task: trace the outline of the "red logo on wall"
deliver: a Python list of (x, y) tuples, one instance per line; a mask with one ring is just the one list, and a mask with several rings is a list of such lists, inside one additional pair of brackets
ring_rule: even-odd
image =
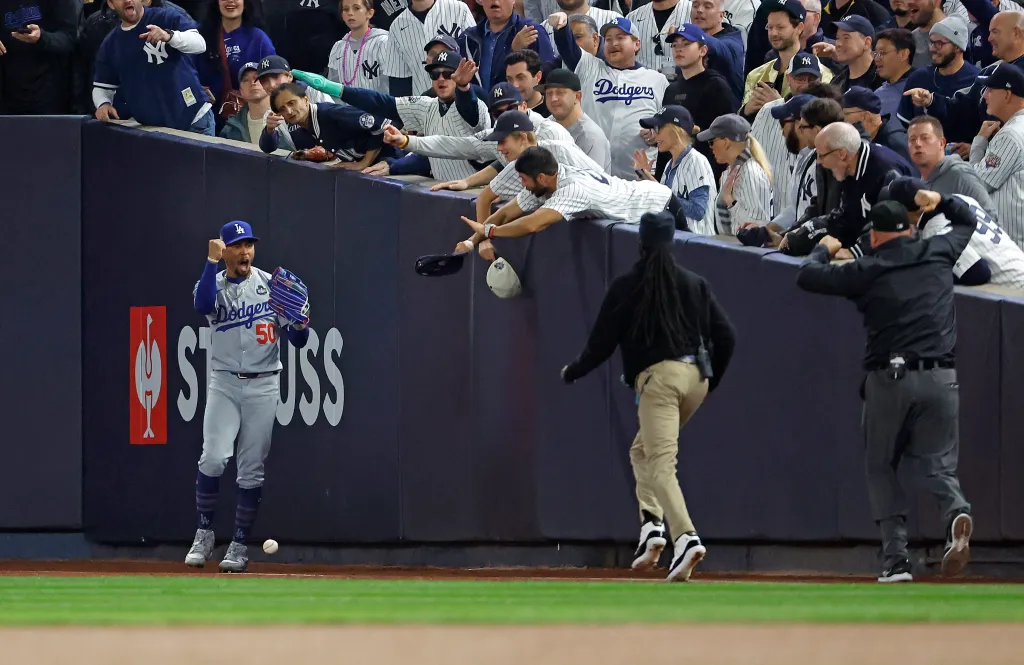
[(166, 308), (162, 306), (130, 308), (130, 444), (165, 444), (167, 440), (167, 391), (165, 351), (166, 347)]

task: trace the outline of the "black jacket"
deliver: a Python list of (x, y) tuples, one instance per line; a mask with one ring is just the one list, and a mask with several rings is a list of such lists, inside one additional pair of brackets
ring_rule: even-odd
[(850, 73), (848, 68), (843, 68), (833, 79), (831, 83), (836, 86), (844, 93), (850, 88), (854, 86), (859, 86), (867, 88), (871, 90), (876, 90), (887, 81), (878, 74), (876, 65), (872, 62), (868, 70), (861, 76), (855, 79), (850, 79)]
[(919, 175), (919, 173), (912, 163), (909, 155), (908, 144), (908, 139), (906, 130), (902, 128), (895, 128), (888, 120), (888, 116), (884, 116), (882, 125), (875, 136), (873, 142), (890, 149), (901, 157), (910, 165), (915, 176)]
[[(30, 4), (15, 0), (0, 0), (0, 12), (4, 20), (0, 23), (0, 40), (6, 48), (6, 54), (0, 56), (0, 114), (66, 114), (71, 110), (71, 64), (77, 36), (81, 5), (77, 0), (34, 0)], [(29, 24), (39, 25), (42, 33), (39, 41), (33, 44), (24, 43), (12, 37), (11, 32)]]
[(863, 315), (867, 336), (864, 369), (869, 370), (882, 368), (894, 354), (902, 354), (906, 360), (924, 359), (951, 362), (955, 359), (956, 332), (953, 267), (967, 245), (976, 227), (975, 218), (965, 201), (951, 197), (944, 197), (937, 209), (951, 221), (950, 232), (925, 240), (912, 236), (901, 236), (876, 247), (871, 253), (855, 261), (842, 264), (831, 264), (827, 248), (817, 245), (798, 270), (797, 284), (804, 290), (822, 294), (843, 296), (853, 301)]
[(585, 349), (577, 359), (566, 368), (565, 381), (574, 381), (594, 370), (610, 357), (617, 346), (621, 348), (623, 363), (624, 379), (632, 388), (639, 373), (658, 362), (696, 354), (702, 335), (711, 355), (713, 376), (709, 381), (709, 391), (716, 388), (729, 364), (735, 343), (735, 331), (724, 310), (718, 303), (705, 279), (681, 266), (676, 266), (677, 284), (681, 301), (688, 318), (699, 331), (699, 335), (690, 335), (685, 339), (658, 339), (650, 346), (633, 334), (634, 317), (645, 264), (643, 257), (631, 270), (613, 281), (605, 297)]
[(876, 29), (889, 21), (888, 3), (882, 3), (871, 0), (852, 0), (840, 9), (836, 9), (834, 0), (830, 0), (822, 5), (820, 27), (826, 37), (832, 39), (836, 37), (837, 28), (835, 26), (835, 22), (847, 16), (859, 15), (867, 18)]
[[(663, 106), (678, 105), (687, 108), (693, 117), (694, 125), (706, 130), (717, 117), (736, 112), (740, 103), (724, 76), (718, 71), (709, 69), (687, 80), (680, 75), (666, 90), (663, 99)], [(725, 169), (725, 165), (718, 164), (713, 157), (709, 141), (696, 141), (695, 148), (708, 159), (717, 180)], [(657, 176), (658, 178), (669, 160), (669, 153), (659, 153)]]

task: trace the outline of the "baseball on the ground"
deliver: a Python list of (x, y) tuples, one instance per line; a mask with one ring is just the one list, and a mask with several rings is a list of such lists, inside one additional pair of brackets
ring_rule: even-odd
[(272, 539), (269, 539), (264, 542), (263, 547), (264, 552), (268, 554), (273, 554), (277, 552), (279, 548), (277, 541)]

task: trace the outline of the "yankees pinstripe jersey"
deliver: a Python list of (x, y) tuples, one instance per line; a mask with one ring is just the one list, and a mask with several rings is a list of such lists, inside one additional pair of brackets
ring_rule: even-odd
[(350, 39), (351, 33), (335, 43), (330, 54), (328, 62), (328, 78), (336, 82), (386, 93), (388, 92), (388, 77), (382, 73), (382, 63), (386, 54), (389, 35), (387, 31), (373, 28), (364, 36), (365, 41), (358, 39)]
[(754, 20), (755, 15), (761, 3), (760, 0), (724, 0), (723, 6), (725, 22), (729, 23), (740, 30), (745, 48), (750, 27)]
[(639, 223), (640, 217), (647, 212), (659, 212), (665, 210), (671, 196), (671, 190), (663, 184), (647, 180), (639, 181), (629, 181), (593, 171), (578, 169), (560, 164), (558, 168), (558, 181), (555, 191), (549, 195), (539, 198), (525, 189), (515, 198), (519, 208), (527, 214), (543, 207), (559, 212), (565, 220), (591, 218), (616, 220), (632, 223)]
[(659, 29), (655, 19), (653, 2), (644, 5), (628, 14), (627, 17), (634, 25), (640, 38), (640, 47), (637, 57), (638, 62), (644, 66), (670, 76), (674, 76), (675, 66), (671, 46), (664, 40), (670, 26), (680, 26), (689, 22), (692, 4), (691, 0), (679, 0), (663, 27)]
[[(717, 204), (717, 221), (719, 233), (735, 235), (741, 224), (752, 222), (763, 226), (774, 217), (772, 184), (765, 170), (753, 159), (749, 150), (744, 150), (733, 164), (722, 174), (722, 183)], [(730, 180), (734, 180), (733, 191), (734, 203), (732, 207), (727, 207), (722, 199), (723, 191)]]
[[(453, 104), (441, 116), (439, 99), (419, 96), (395, 98), (395, 104), (405, 129), (409, 131), (414, 131), (426, 136), (468, 137), (477, 130), (485, 130), (490, 124), (490, 117), (483, 101), (477, 100), (479, 111), (479, 123), (475, 126), (470, 126), (462, 117)], [(476, 169), (463, 159), (447, 159), (433, 157), (429, 159), (433, 178), (444, 181), (463, 179), (475, 173)]]
[(713, 171), (706, 157), (695, 149), (690, 148), (685, 151), (678, 166), (673, 169), (671, 163), (665, 169), (662, 175), (662, 183), (669, 187), (673, 192), (683, 197), (688, 197), (690, 193), (702, 187), (709, 187), (707, 206), (703, 219), (698, 220), (692, 220), (688, 218), (689, 227), (695, 233), (703, 235), (714, 235), (716, 231), (715, 219), (717, 214), (715, 204), (718, 194)]
[(813, 147), (808, 147), (801, 150), (796, 159), (796, 165), (789, 179), (789, 187), (782, 210), (772, 221), (785, 229), (791, 228), (796, 222), (802, 218), (817, 193), (816, 168), (816, 153)]
[[(977, 227), (967, 246), (953, 268), (954, 275), (959, 278), (980, 259), (985, 259), (991, 271), (990, 284), (1001, 285), (1024, 290), (1024, 251), (1014, 243), (997, 223), (983, 210), (975, 199), (964, 195), (954, 194), (966, 202), (977, 219)], [(938, 234), (951, 227), (949, 220), (941, 213), (928, 218), (920, 229), (922, 238), (926, 239)]]
[(611, 67), (603, 60), (581, 51), (580, 59), (575, 70), (580, 79), (583, 91), (582, 104), (584, 112), (599, 125), (609, 139), (611, 148), (611, 175), (632, 180), (636, 177), (632, 163), (633, 152), (638, 149), (650, 150), (639, 134), (639, 120), (652, 116), (660, 110), (660, 103), (668, 86), (668, 79), (660, 72), (643, 67), (622, 70)]
[[(483, 140), (490, 133), (490, 129), (484, 129), (471, 136), (410, 136), (405, 149), (412, 152), (433, 158), (440, 157), (452, 159), (463, 159), (487, 162), (497, 160), (504, 166), (509, 163), (498, 150), (496, 142)], [(573, 138), (565, 128), (553, 120), (544, 118), (533, 111), (526, 111), (534, 125), (537, 142), (548, 141), (572, 142)]]
[(424, 69), (426, 54), (424, 48), (429, 41), (439, 34), (458, 38), (462, 31), (475, 25), (472, 14), (468, 6), (459, 0), (435, 0), (424, 21), (420, 21), (408, 8), (397, 15), (391, 25), (381, 72), (386, 76), (401, 78), (412, 77), (412, 90), (417, 93), (428, 90), (431, 86), (431, 80)]
[[(590, 7), (584, 14), (594, 19), (599, 29), (604, 25), (622, 15), (618, 12), (594, 7)], [(554, 32), (547, 18), (550, 14), (561, 10), (554, 1), (549, 2), (554, 8), (552, 11), (545, 15), (542, 26), (548, 34), (548, 38), (556, 55), (558, 55), (558, 48), (554, 41)], [(571, 15), (576, 12), (568, 12)]]
[(975, 137), (971, 147), (970, 162), (992, 195), (998, 216), (1009, 235), (1019, 247), (1024, 247), (1024, 111), (1019, 111), (1008, 120), (989, 141), (980, 136)]
[(782, 209), (786, 204), (786, 197), (789, 190), (789, 183), (792, 170), (795, 166), (796, 158), (786, 147), (785, 140), (779, 121), (771, 116), (770, 109), (785, 102), (781, 98), (765, 104), (758, 112), (752, 126), (752, 133), (764, 150), (771, 166), (773, 177), (772, 183), (774, 194), (774, 201), (776, 209)]
[[(601, 174), (605, 173), (601, 166), (588, 156), (572, 141), (562, 141), (538, 140), (538, 145), (552, 152), (559, 164), (563, 164), (568, 166)], [(518, 173), (515, 168), (515, 160), (507, 164), (504, 168), (489, 184), (490, 190), (503, 201), (509, 201), (517, 197), (524, 188)]]

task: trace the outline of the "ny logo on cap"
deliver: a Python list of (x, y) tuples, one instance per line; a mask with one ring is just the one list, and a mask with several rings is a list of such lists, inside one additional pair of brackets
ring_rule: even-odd
[(260, 65), (261, 68), (269, 68), (270, 64), (269, 62), (269, 58), (265, 59), (263, 59)]
[(442, 52), (437, 55), (436, 61), (443, 62), (447, 60), (447, 52)]
[(235, 230), (236, 234), (240, 235), (244, 233), (244, 229), (238, 224), (235, 225)]
[(786, 4), (786, 0), (777, 0), (778, 4), (780, 5), (784, 5)]
[(495, 88), (493, 92), (493, 96), (496, 98), (502, 97), (503, 95), (503, 89), (499, 88)]
[(802, 57), (801, 60), (801, 64), (804, 65), (811, 65), (811, 59), (808, 57)]

